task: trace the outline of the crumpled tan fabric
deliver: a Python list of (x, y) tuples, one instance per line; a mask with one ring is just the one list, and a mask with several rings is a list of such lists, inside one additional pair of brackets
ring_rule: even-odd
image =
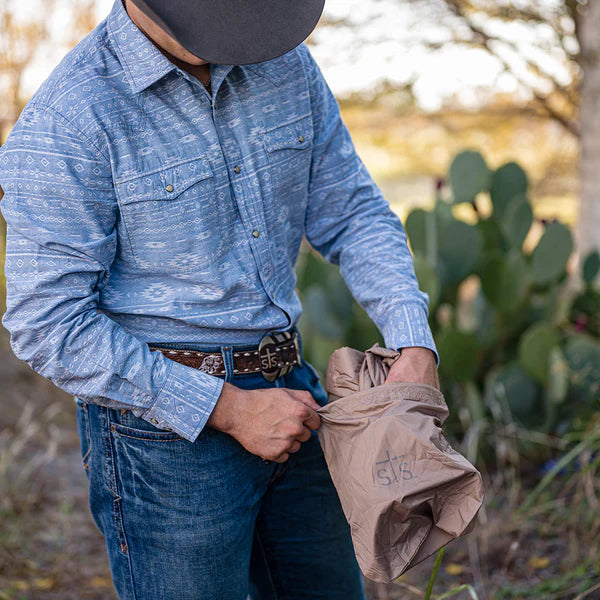
[(339, 348), (332, 353), (327, 368), (325, 386), (328, 396), (328, 404), (320, 408), (321, 426), (317, 431), (329, 470), (350, 527), (358, 563), (364, 575), (377, 582), (390, 582), (456, 538), (472, 531), (475, 517), (483, 502), (484, 492), (480, 473), (469, 461), (451, 447), (441, 429), (449, 413), (443, 394), (433, 386), (417, 383), (384, 383), (391, 365), (401, 355), (398, 351), (382, 347), (376, 343), (364, 352), (348, 347)]

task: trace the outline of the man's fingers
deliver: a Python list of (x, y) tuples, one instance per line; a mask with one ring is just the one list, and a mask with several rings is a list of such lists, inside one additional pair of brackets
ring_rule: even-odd
[(309, 418), (304, 420), (304, 424), (311, 429), (318, 429), (321, 425), (321, 420), (319, 414), (314, 411), (312, 411), (310, 416)]
[(303, 424), (302, 429), (299, 433), (294, 435), (294, 439), (298, 441), (299, 442), (303, 442), (307, 441), (311, 438), (312, 434), (311, 429), (307, 427), (307, 426)]
[(296, 400), (303, 405), (304, 410), (302, 412), (305, 414), (298, 414), (304, 424), (308, 426), (311, 429), (318, 429), (321, 424), (320, 415), (315, 411), (322, 407), (315, 402), (310, 392), (285, 388), (288, 393)]
[(301, 442), (296, 439), (294, 441), (288, 450), (289, 453), (294, 453), (298, 451), (301, 447)]
[(303, 434), (299, 437), (295, 439), (297, 439), (302, 442), (305, 442), (309, 440), (312, 436), (312, 434), (311, 429), (304, 425), (303, 428), (304, 429)]
[(293, 397), (307, 406), (313, 410), (317, 410), (321, 407), (314, 399), (310, 392), (302, 390), (297, 390), (286, 388), (286, 389)]
[[(302, 411), (298, 415), (302, 420), (305, 425), (311, 429), (318, 429), (321, 424), (321, 420), (319, 415), (316, 411), (312, 406), (304, 402), (300, 402), (298, 406), (302, 406)], [(321, 406), (317, 405), (317, 410)]]

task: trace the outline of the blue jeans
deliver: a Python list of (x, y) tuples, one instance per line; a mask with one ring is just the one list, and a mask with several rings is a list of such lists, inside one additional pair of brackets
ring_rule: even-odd
[[(349, 528), (327, 468), (316, 432), (284, 463), (266, 463), (260, 457), (247, 451), (234, 437), (206, 426), (193, 444), (174, 432), (159, 429), (130, 413), (75, 399), (83, 465), (89, 480), (89, 505), (94, 521), (105, 539), (114, 586), (121, 600), (248, 600), (287, 599), (365, 600), (364, 581), (356, 560)], [(270, 384), (261, 374), (239, 375), (232, 373), (232, 352), (245, 347), (220, 347), (227, 370), (226, 380), (243, 389), (283, 387), (310, 391), (318, 404), (325, 405), (328, 399), (315, 369), (306, 361)], [(187, 345), (200, 350), (215, 351), (215, 347)]]

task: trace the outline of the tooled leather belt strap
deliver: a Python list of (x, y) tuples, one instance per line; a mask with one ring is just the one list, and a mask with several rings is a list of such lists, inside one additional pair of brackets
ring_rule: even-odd
[[(298, 335), (295, 330), (265, 334), (256, 348), (232, 352), (233, 360), (233, 374), (238, 375), (258, 373), (262, 373), (264, 378), (270, 381), (291, 371), (294, 366), (301, 364), (301, 355), (299, 346)], [(198, 369), (212, 375), (224, 377), (226, 373), (222, 352), (211, 353), (194, 350), (166, 348), (149, 345), (150, 350), (160, 350), (166, 357), (190, 367)]]

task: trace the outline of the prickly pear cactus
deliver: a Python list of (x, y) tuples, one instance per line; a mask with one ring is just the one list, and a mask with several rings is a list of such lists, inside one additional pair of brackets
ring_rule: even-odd
[(508, 246), (519, 249), (521, 248), (529, 232), (533, 222), (533, 212), (530, 204), (525, 195), (516, 195), (508, 202), (500, 220), (500, 227), (505, 240)]
[[(573, 250), (573, 239), (569, 227), (557, 221), (547, 223), (535, 217), (530, 200), (528, 176), (518, 163), (508, 162), (492, 170), (479, 152), (467, 150), (456, 155), (449, 168), (448, 187), (440, 180), (432, 209), (413, 209), (404, 223), (420, 288), (429, 295), (429, 321), (440, 356), (440, 382), (456, 420), (445, 425), (456, 427), (504, 414), (505, 409), (522, 425), (543, 431), (561, 433), (592, 405), (597, 409), (600, 396), (600, 288), (596, 283), (600, 277), (600, 252), (590, 253), (582, 263), (581, 274), (585, 288), (573, 300), (565, 278)], [(312, 258), (302, 261), (297, 281), (304, 307), (301, 323), (305, 348), (310, 359), (324, 370), (330, 352), (342, 344), (366, 349), (375, 341), (383, 342), (378, 331), (347, 290), (337, 268)], [(537, 232), (540, 224), (545, 225), (536, 246), (530, 252), (529, 237)], [(462, 419), (466, 410), (471, 418)]]
[(570, 381), (572, 388), (572, 396), (588, 403), (593, 403), (596, 407), (600, 406), (600, 345), (597, 340), (582, 334), (577, 334), (570, 337), (565, 348), (565, 357), (571, 373)]
[(600, 252), (597, 250), (592, 250), (586, 257), (583, 263), (582, 274), (583, 279), (588, 286), (592, 285), (597, 276), (600, 271)]
[(550, 369), (552, 351), (558, 347), (560, 340), (559, 336), (555, 328), (550, 323), (540, 322), (531, 326), (522, 336), (519, 343), (519, 360), (520, 364), (527, 373), (537, 381), (543, 385), (549, 384), (551, 378)]
[(481, 270), (481, 284), (483, 292), (490, 302), (499, 312), (510, 312), (514, 310), (523, 302), (528, 286), (528, 272), (526, 263), (522, 254), (514, 249), (505, 254), (496, 249), (496, 251), (488, 251)]
[(455, 157), (450, 167), (449, 177), (452, 190), (454, 203), (469, 202), (473, 202), (480, 192), (488, 190), (490, 181), (490, 172), (482, 155), (478, 152), (469, 150), (460, 153)]
[(540, 285), (548, 284), (557, 279), (565, 272), (567, 262), (573, 250), (573, 243), (571, 234), (568, 228), (564, 224), (555, 222), (548, 225), (531, 256), (531, 265), (533, 282)]
[(511, 201), (518, 196), (523, 197), (527, 194), (528, 184), (527, 176), (521, 167), (516, 162), (509, 162), (498, 169), (492, 174), (491, 179), (490, 194), (493, 206), (494, 217), (501, 221), (505, 216)]

